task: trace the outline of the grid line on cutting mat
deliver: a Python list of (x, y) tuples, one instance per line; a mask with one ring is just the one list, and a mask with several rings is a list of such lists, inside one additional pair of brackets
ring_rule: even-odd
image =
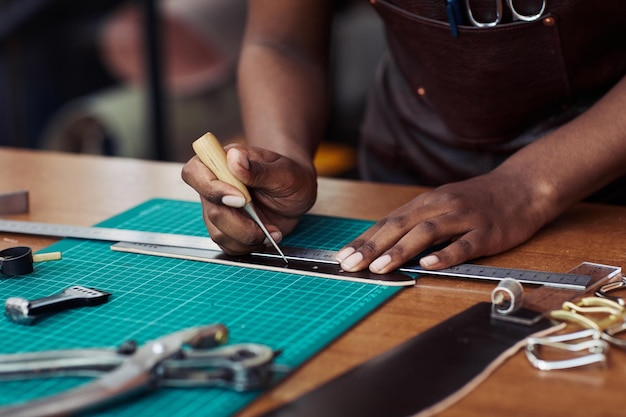
[[(111, 251), (107, 242), (64, 239), (43, 251), (60, 250), (63, 254), (63, 260), (37, 264), (34, 273), (22, 277), (0, 280), (1, 297), (17, 296), (32, 299), (50, 295), (74, 284), (106, 290), (112, 293), (109, 303), (96, 307), (71, 310), (48, 317), (32, 326), (21, 326), (0, 319), (0, 353), (86, 347), (117, 346), (130, 338), (142, 343), (182, 328), (220, 322), (230, 330), (230, 343), (261, 343), (283, 351), (276, 362), (295, 369), (400, 290), (399, 288), (321, 278), (288, 273)], [(176, 417), (203, 415), (228, 416), (243, 408), (260, 393), (238, 393), (222, 389), (162, 389), (149, 395), (97, 413), (97, 415), (126, 416), (146, 415)], [(207, 233), (202, 221), (200, 203), (155, 198), (102, 223), (99, 226), (201, 236)], [(307, 215), (295, 231), (283, 241), (285, 245), (331, 250), (337, 250), (368, 227), (372, 222), (350, 219)], [(78, 377), (41, 380), (0, 382), (0, 406), (52, 394), (89, 381)]]

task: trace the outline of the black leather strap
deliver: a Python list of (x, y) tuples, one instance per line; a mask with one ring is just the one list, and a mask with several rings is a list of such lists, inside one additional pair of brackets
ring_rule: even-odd
[(269, 412), (263, 417), (345, 417), (349, 416), (370, 417), (380, 417), (411, 416), (438, 404), (463, 388), (481, 374), (499, 357), (530, 335), (550, 327), (550, 322), (544, 319), (531, 326), (526, 326), (490, 319), (491, 303), (479, 303), (423, 333), (353, 369), (290, 403)]

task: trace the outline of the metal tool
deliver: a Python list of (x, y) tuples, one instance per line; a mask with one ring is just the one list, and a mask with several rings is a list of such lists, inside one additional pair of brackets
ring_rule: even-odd
[[(138, 231), (134, 230), (99, 227), (91, 227), (9, 220), (0, 220), (0, 232), (6, 232), (58, 237), (74, 238), (115, 242), (124, 242), (111, 246), (114, 250), (146, 253), (153, 250), (155, 255), (185, 258), (199, 254), (208, 262), (215, 257), (215, 262), (230, 263), (238, 262), (242, 257), (233, 257), (231, 261), (225, 261), (230, 258), (223, 253), (220, 247), (208, 237)], [(291, 262), (285, 263), (281, 255), (269, 250), (255, 252), (250, 259), (256, 260), (258, 265), (267, 264), (271, 266), (275, 260), (281, 260), (274, 267), (284, 272), (289, 269), (318, 276), (328, 276), (332, 277), (343, 276), (349, 279), (372, 283), (380, 283), (384, 282), (395, 283), (390, 285), (414, 285), (414, 279), (406, 274), (396, 273), (381, 275), (363, 271), (356, 273), (350, 273), (342, 271), (335, 259), (335, 252), (304, 248), (288, 248), (284, 248), (290, 256), (285, 255)]]
[(274, 253), (263, 250), (240, 256), (229, 256), (220, 251), (202, 250), (154, 245), (147, 245), (121, 242), (110, 246), (113, 250), (218, 263), (233, 264), (245, 267), (273, 269), (286, 272), (290, 269), (319, 276), (329, 275), (332, 277), (386, 285), (413, 285), (415, 280), (404, 273), (415, 273), (421, 275), (429, 275), (499, 281), (508, 277), (513, 278), (522, 283), (541, 284), (557, 288), (565, 288), (579, 291), (585, 289), (592, 280), (592, 276), (573, 272), (559, 273), (466, 264), (462, 264), (455, 267), (439, 270), (424, 270), (417, 262), (404, 265), (393, 274), (373, 274), (366, 270), (353, 273), (344, 272), (335, 260), (336, 252), (325, 250), (283, 246), (283, 250), (289, 262), (288, 266), (281, 262), (272, 263), (279, 257)]
[(254, 221), (261, 229), (266, 237), (276, 250), (282, 257), (287, 264), (288, 261), (284, 254), (270, 234), (256, 212), (253, 205), (251, 196), (246, 186), (237, 178), (232, 174), (227, 165), (226, 158), (226, 154), (222, 146), (215, 136), (211, 133), (207, 133), (192, 143), (192, 147), (199, 158), (207, 168), (213, 172), (220, 181), (230, 184), (239, 190), (243, 195), (245, 199), (245, 204), (244, 209)]
[(587, 262), (583, 262), (568, 272), (575, 275), (583, 274), (589, 277), (589, 281), (586, 287), (582, 289), (562, 288), (549, 285), (544, 285), (530, 290), (525, 293), (511, 283), (507, 286), (510, 290), (509, 294), (502, 294), (503, 298), (508, 297), (514, 308), (506, 308), (506, 302), (501, 307), (497, 303), (498, 299), (492, 294), (492, 298), (496, 298), (492, 304), (492, 319), (505, 321), (528, 326), (532, 325), (548, 315), (552, 311), (561, 308), (563, 303), (580, 297), (586, 292), (592, 291), (617, 277), (621, 277), (621, 268), (619, 267)]
[(438, 270), (425, 270), (416, 263), (415, 264), (402, 266), (399, 270), (403, 272), (413, 272), (421, 274), (451, 276), (451, 277), (468, 278), (488, 280), (502, 280), (506, 278), (511, 278), (516, 280), (521, 283), (532, 284), (541, 284), (559, 288), (577, 289), (581, 290), (586, 288), (591, 280), (590, 275), (570, 272), (566, 273), (560, 273), (522, 269), (506, 268), (489, 266), (470, 264), (461, 264), (454, 267)]
[(227, 342), (228, 329), (220, 324), (215, 324), (184, 329), (156, 339), (138, 347), (132, 342), (123, 344), (119, 349), (89, 349), (67, 350), (0, 355), (0, 378), (10, 380), (57, 376), (99, 376), (96, 380), (60, 394), (18, 405), (0, 408), (0, 415), (16, 417), (69, 415), (104, 406), (108, 403), (129, 395), (161, 387), (201, 387), (218, 386), (241, 391), (259, 389), (269, 385), (273, 378), (273, 363), (276, 353), (266, 346), (255, 344), (233, 345), (215, 349), (209, 349)]
[[(496, 7), (494, 20), (486, 22), (477, 20), (474, 15), (471, 4), (471, 0), (465, 0), (465, 7), (467, 12), (467, 16), (472, 25), (481, 28), (486, 28), (493, 27), (501, 23), (503, 14), (503, 0), (495, 0), (495, 5)], [(506, 4), (510, 10), (513, 20), (516, 21), (532, 22), (540, 19), (545, 11), (547, 0), (539, 0), (539, 10), (533, 14), (526, 14), (520, 13), (514, 4), (514, 0), (506, 0)]]
[[(552, 370), (606, 363), (606, 354), (611, 344), (626, 348), (626, 341), (614, 336), (626, 329), (625, 308), (617, 302), (605, 298), (591, 297), (583, 298), (575, 303), (571, 301), (598, 288), (605, 288), (611, 280), (621, 276), (621, 267), (584, 262), (569, 272), (588, 275), (590, 280), (584, 292), (571, 289), (556, 288), (545, 285), (534, 289), (525, 294), (520, 283), (512, 279), (504, 279), (492, 292), (492, 307), (491, 318), (496, 321), (509, 322), (525, 326), (532, 326), (545, 317), (561, 322), (570, 322), (586, 330), (572, 333), (528, 338), (525, 353), (532, 366), (542, 370)], [(543, 350), (549, 350), (560, 354), (560, 359), (545, 359)], [(552, 329), (559, 332), (565, 325), (556, 326)]]
[[(547, 311), (547, 316), (556, 321), (573, 324), (585, 330), (562, 334), (532, 338), (528, 340), (525, 352), (528, 359), (533, 366), (542, 370), (564, 369), (595, 364), (606, 364), (607, 360), (606, 356), (610, 345), (626, 349), (626, 341), (616, 336), (626, 329), (626, 310), (623, 305), (607, 297), (585, 297), (576, 302), (569, 301), (577, 296), (566, 289), (554, 294), (555, 289), (546, 288), (542, 287), (534, 291), (542, 290), (530, 302), (525, 301), (524, 305), (529, 306), (536, 311), (541, 311), (539, 306), (543, 306), (544, 311), (559, 300), (564, 302), (561, 306), (551, 311)], [(619, 277), (622, 283), (621, 268), (589, 263), (580, 265), (577, 269), (582, 269), (591, 274), (593, 279), (589, 286), (588, 291), (592, 291), (596, 288), (606, 288), (617, 282), (607, 282)], [(560, 355), (561, 359), (546, 359), (542, 357), (542, 350), (550, 350)], [(603, 294), (603, 290), (596, 290), (596, 294)]]
[(29, 300), (19, 297), (11, 297), (6, 300), (5, 305), (5, 315), (11, 321), (18, 324), (29, 325), (45, 316), (53, 314), (67, 309), (90, 306), (97, 306), (106, 303), (109, 299), (111, 294), (97, 289), (84, 287), (79, 285), (74, 285), (57, 294), (33, 300)]
[(595, 293), (596, 296), (606, 298), (618, 303), (623, 306), (626, 306), (626, 302), (623, 297), (616, 296), (611, 294), (611, 293), (626, 289), (626, 277), (622, 277), (621, 281), (612, 282), (604, 285), (599, 288)]
[[(555, 320), (573, 323), (581, 327), (594, 329), (602, 331), (622, 323), (625, 319), (626, 309), (614, 301), (599, 297), (586, 297), (574, 303), (570, 301), (565, 301), (560, 309), (550, 312), (549, 317)], [(598, 314), (603, 317), (597, 317)]]
[[(580, 331), (556, 336), (528, 338), (525, 353), (531, 365), (538, 369), (545, 371), (574, 368), (595, 364), (606, 364), (607, 360), (606, 355), (609, 349), (609, 344), (599, 338), (600, 332), (594, 329), (588, 329)], [(560, 353), (574, 353), (573, 357), (568, 357), (563, 359), (551, 360), (544, 359), (542, 355), (547, 348)], [(586, 352), (586, 354), (580, 354), (580, 352)]]
[[(390, 286), (411, 286), (415, 285), (415, 279), (409, 275), (398, 272), (394, 272), (386, 274), (375, 274), (367, 270), (352, 272), (343, 271), (338, 263), (325, 258), (321, 260), (314, 258), (315, 254), (321, 254), (329, 251), (308, 250), (299, 248), (283, 247), (284, 252), (289, 262), (285, 263), (283, 259), (275, 254), (255, 253), (247, 255), (230, 256), (220, 251), (215, 251), (152, 245), (146, 245), (123, 242), (119, 242), (111, 246), (111, 250), (126, 252), (207, 262), (287, 273), (294, 272), (299, 274), (319, 277)], [(307, 253), (312, 256), (306, 258)]]
[(135, 230), (99, 227), (80, 226), (13, 220), (0, 220), (0, 232), (16, 233), (45, 236), (100, 240), (114, 242), (121, 241), (148, 244), (152, 244), (213, 250), (221, 250), (217, 244), (208, 237), (202, 237), (176, 234), (140, 231)]
[[(6, 232), (48, 236), (110, 241), (125, 243), (112, 246), (113, 250), (132, 251), (157, 255), (184, 258), (196, 258), (207, 261), (217, 261), (221, 256), (222, 252), (218, 245), (208, 237), (203, 237), (100, 227), (91, 227), (9, 220), (0, 220), (0, 232)], [(508, 277), (513, 278), (522, 283), (547, 285), (553, 287), (581, 290), (586, 289), (591, 279), (588, 274), (576, 273), (561, 273), (469, 264), (464, 264), (440, 270), (425, 270), (416, 262), (409, 263), (398, 269), (399, 273), (414, 273), (422, 275), (439, 275), (452, 277), (498, 281)], [(254, 265), (271, 264), (274, 258), (282, 261), (274, 267), (286, 268), (282, 255), (291, 262), (297, 261), (305, 264), (288, 266), (290, 269), (306, 271), (313, 273), (318, 271), (334, 275), (351, 276), (337, 267), (336, 252), (327, 250), (283, 246), (281, 255), (269, 250), (258, 250), (245, 257), (232, 257), (231, 263), (243, 258)], [(363, 272), (352, 275), (356, 278), (364, 278), (369, 282), (380, 283), (381, 275)], [(400, 285), (414, 285), (414, 278), (404, 275), (403, 279), (394, 279), (395, 282), (405, 282)]]
[[(586, 297), (574, 303), (569, 301), (564, 302), (561, 308), (550, 312), (549, 317), (554, 320), (569, 323), (584, 329), (579, 331), (543, 337), (531, 338), (527, 341), (526, 354), (531, 364), (541, 370), (565, 369), (593, 364), (607, 364), (607, 354), (611, 345), (626, 349), (626, 341), (615, 336), (626, 329), (626, 309), (617, 302), (602, 297)], [(566, 353), (574, 353), (569, 358), (553, 360), (542, 359), (540, 350), (549, 349), (562, 355)]]

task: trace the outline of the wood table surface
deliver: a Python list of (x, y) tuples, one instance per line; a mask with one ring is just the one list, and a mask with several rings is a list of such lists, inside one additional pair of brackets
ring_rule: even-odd
[[(197, 201), (197, 194), (180, 179), (182, 164), (4, 148), (0, 148), (0, 193), (26, 189), (30, 196), (30, 209), (28, 214), (7, 216), (12, 219), (79, 225), (93, 225), (151, 198), (159, 197)], [(380, 353), (399, 344), (478, 302), (489, 301), (494, 282), (432, 277), (423, 277), (414, 286), (404, 290), (316, 356), (283, 382), (240, 413), (241, 417), (254, 416), (292, 399)], [(626, 386), (626, 352), (611, 348), (608, 366), (563, 371), (541, 372), (531, 367), (522, 352), (517, 353), (467, 396), (439, 415), (444, 416), (623, 416), (626, 412), (624, 390)], [(526, 244), (500, 255), (475, 261), (487, 265), (564, 272), (585, 261), (626, 267), (626, 207), (578, 204), (540, 232)], [(321, 178), (319, 182), (319, 198), (311, 213), (375, 220), (422, 192), (424, 188)], [(27, 244), (37, 250), (53, 243), (55, 239), (0, 233), (0, 248)]]

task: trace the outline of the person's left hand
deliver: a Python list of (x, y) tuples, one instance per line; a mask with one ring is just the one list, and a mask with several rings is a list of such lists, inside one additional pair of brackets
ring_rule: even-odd
[(516, 246), (527, 240), (554, 216), (549, 205), (544, 204), (536, 188), (521, 175), (515, 176), (500, 172), (494, 172), (471, 179), (448, 184), (422, 194), (389, 214), (341, 250), (336, 257), (345, 271), (358, 271), (368, 267), (373, 273), (387, 273), (396, 269), (433, 245), (445, 244), (443, 248), (423, 257), (419, 262), (424, 269), (443, 269), (478, 257), (496, 254)]

